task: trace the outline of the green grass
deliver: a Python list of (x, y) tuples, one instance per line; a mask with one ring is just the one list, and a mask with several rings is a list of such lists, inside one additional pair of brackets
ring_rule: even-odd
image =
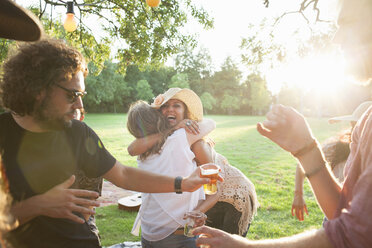
[[(265, 117), (231, 116), (220, 116), (214, 115), (208, 117), (214, 119), (217, 123), (217, 128), (210, 136), (216, 143), (215, 149), (229, 160), (230, 164), (240, 169), (255, 185), (260, 205), (259, 211), (250, 228), (247, 238), (254, 239), (276, 238), (291, 235), (307, 230), (320, 227), (323, 219), (323, 215), (318, 207), (307, 181), (305, 185), (305, 198), (310, 215), (305, 217), (305, 221), (301, 222), (292, 217), (290, 212), (292, 201), (294, 182), (295, 166), (296, 162), (289, 153), (285, 152), (269, 140), (259, 135), (256, 129), (256, 123), (262, 121)], [(126, 114), (88, 114), (85, 121), (96, 131), (103, 141), (107, 149), (121, 162), (126, 165), (136, 166), (136, 159), (128, 155), (126, 147), (133, 139), (126, 129)], [(136, 241), (140, 238), (129, 234), (136, 214), (120, 210), (114, 205), (97, 209), (97, 223), (102, 239), (102, 244), (106, 246), (125, 241)], [(348, 127), (348, 123), (329, 125), (325, 119), (309, 119), (310, 126), (320, 142)]]

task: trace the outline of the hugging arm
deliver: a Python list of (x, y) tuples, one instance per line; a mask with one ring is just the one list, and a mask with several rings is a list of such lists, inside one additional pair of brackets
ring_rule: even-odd
[[(161, 138), (161, 134), (153, 134), (142, 138), (138, 138), (133, 141), (128, 147), (127, 149), (128, 153), (132, 156), (137, 156), (144, 153), (145, 152), (155, 145)], [(197, 126), (199, 130), (197, 134), (187, 132), (189, 144), (192, 144), (206, 135), (210, 132), (215, 129), (216, 126), (214, 121), (210, 119), (203, 119)], [(173, 129), (178, 129), (184, 127), (178, 125)], [(182, 123), (186, 121), (185, 119)]]
[(142, 138), (138, 138), (133, 141), (127, 148), (128, 153), (132, 156), (137, 156), (144, 153), (156, 144), (161, 138), (162, 137), (161, 134), (157, 133), (157, 134), (148, 135), (148, 136)]

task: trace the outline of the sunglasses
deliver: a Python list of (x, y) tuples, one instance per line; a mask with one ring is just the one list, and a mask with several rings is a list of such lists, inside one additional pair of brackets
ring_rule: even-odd
[(71, 103), (74, 103), (77, 99), (79, 97), (83, 98), (87, 93), (86, 91), (83, 92), (71, 90), (57, 84), (55, 85), (60, 88), (61, 89), (62, 89), (68, 93), (68, 98)]

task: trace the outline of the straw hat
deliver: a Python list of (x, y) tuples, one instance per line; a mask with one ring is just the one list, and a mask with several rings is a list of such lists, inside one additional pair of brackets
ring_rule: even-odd
[(27, 41), (34, 41), (38, 40), (42, 36), (43, 30), (42, 26), (38, 18), (30, 11), (16, 4), (11, 0), (0, 0), (0, 37), (9, 39)]
[(347, 115), (330, 118), (328, 121), (331, 124), (342, 121), (353, 121), (357, 122), (361, 117), (367, 110), (372, 104), (372, 101), (367, 101), (362, 103), (353, 111), (354, 112), (350, 115)]
[(195, 92), (189, 89), (185, 88), (184, 89), (178, 88), (170, 88), (164, 93), (159, 95), (155, 98), (153, 103), (150, 105), (154, 108), (158, 109), (168, 101), (171, 99), (176, 99), (181, 101), (187, 106), (188, 112), (188, 116), (189, 118), (194, 120), (199, 121), (203, 119), (203, 108), (201, 100)]

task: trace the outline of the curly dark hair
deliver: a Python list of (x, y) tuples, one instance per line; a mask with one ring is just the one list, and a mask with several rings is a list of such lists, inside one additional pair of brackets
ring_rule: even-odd
[(50, 87), (64, 80), (70, 79), (81, 70), (85, 77), (88, 73), (86, 63), (81, 53), (75, 49), (66, 45), (64, 41), (52, 39), (45, 39), (40, 41), (32, 43), (25, 43), (17, 49), (14, 55), (9, 57), (3, 65), (3, 73), (0, 79), (1, 98), (3, 107), (14, 112), (19, 115), (23, 116), (32, 114), (35, 107), (36, 97), (44, 90), (48, 91)]

